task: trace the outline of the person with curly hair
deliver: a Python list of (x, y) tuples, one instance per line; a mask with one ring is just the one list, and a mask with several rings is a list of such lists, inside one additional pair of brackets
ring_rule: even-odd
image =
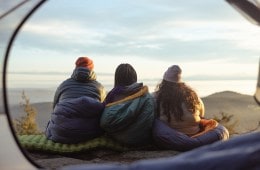
[(153, 126), (153, 138), (155, 142), (160, 147), (167, 149), (172, 149), (181, 151), (190, 150), (200, 146), (212, 143), (216, 141), (223, 140), (227, 140), (229, 137), (229, 133), (227, 129), (215, 120), (211, 119), (204, 119), (205, 112), (205, 108), (203, 102), (195, 91), (188, 85), (181, 80), (181, 76), (182, 70), (178, 65), (171, 65), (164, 74), (163, 79), (161, 83), (157, 85), (154, 95), (156, 106), (156, 111), (157, 117)]
[(182, 70), (178, 65), (174, 65), (170, 67), (164, 74), (162, 82), (158, 85), (155, 94), (157, 106), (157, 112), (160, 119), (165, 122), (171, 127), (190, 136), (195, 134), (199, 132), (200, 128), (199, 126), (201, 118), (203, 118), (205, 113), (204, 105), (202, 101), (194, 90), (189, 86), (185, 83), (181, 81), (181, 76)]
[(97, 79), (96, 73), (94, 71), (94, 64), (93, 60), (88, 57), (84, 56), (77, 59), (71, 76), (65, 80), (60, 84), (55, 92), (54, 96), (53, 105), (53, 110), (50, 119), (47, 124), (45, 132), (46, 137), (51, 140), (55, 142), (64, 143), (77, 143), (86, 141), (102, 135), (103, 131), (99, 125), (101, 114), (104, 108), (103, 102), (106, 96), (106, 92), (104, 87)]

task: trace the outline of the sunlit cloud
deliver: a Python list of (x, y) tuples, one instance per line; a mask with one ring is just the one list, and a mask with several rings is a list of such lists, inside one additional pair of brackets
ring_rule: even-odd
[[(170, 0), (164, 1), (126, 1), (126, 3), (121, 3), (121, 1), (79, 1), (81, 3), (74, 3), (74, 1), (64, 1), (54, 0), (47, 3), (22, 29), (15, 43), (12, 54), (13, 59), (10, 68), (14, 68), (22, 70), (45, 68), (50, 71), (53, 71), (61, 69), (67, 72), (73, 68), (74, 61), (76, 57), (84, 55), (90, 56), (95, 60), (97, 72), (107, 72), (112, 73), (117, 65), (122, 62), (130, 62), (134, 64), (142, 76), (149, 78), (152, 69), (154, 76), (160, 77), (169, 65), (177, 63), (183, 67), (184, 72), (186, 77), (194, 77), (197, 75), (208, 77), (209, 75), (221, 77), (249, 76), (256, 72), (256, 67), (259, 55), (260, 29), (248, 22), (226, 4), (224, 2), (200, 1), (185, 3), (180, 0), (174, 1)], [(22, 57), (27, 59), (28, 63), (24, 63), (24, 68), (15, 61)], [(58, 68), (56, 62), (63, 61)], [(51, 65), (43, 61), (52, 61)], [(38, 56), (36, 62), (34, 56)]]
[(79, 41), (81, 40), (76, 38), (80, 36), (87, 37), (90, 39), (100, 38), (104, 37), (104, 34), (95, 30), (93, 30), (86, 28), (78, 23), (71, 21), (64, 21), (60, 22), (56, 21), (47, 21), (49, 22), (30, 23), (26, 24), (22, 32), (29, 33), (37, 35), (42, 35), (50, 38), (49, 41), (51, 41), (53, 37), (54, 38), (64, 39), (75, 40)]

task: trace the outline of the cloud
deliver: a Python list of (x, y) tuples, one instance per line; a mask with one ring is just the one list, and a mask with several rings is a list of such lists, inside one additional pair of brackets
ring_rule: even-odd
[(55, 0), (51, 1), (47, 1), (41, 9), (34, 15), (30, 19), (23, 28), (18, 36), (13, 49), (14, 56), (21, 54), (21, 49), (28, 50), (25, 54), (29, 56), (38, 52), (47, 60), (54, 56), (59, 56), (57, 60), (62, 56), (66, 57), (86, 54), (105, 61), (107, 55), (116, 59), (127, 57), (132, 57), (140, 59), (168, 62), (206, 62), (218, 59), (227, 59), (231, 62), (238, 63), (254, 63), (259, 55), (260, 30), (248, 22), (224, 2), (203, 0), (186, 2), (180, 0), (174, 1), (170, 0), (160, 1), (123, 1), (118, 0), (108, 1), (86, 1)]

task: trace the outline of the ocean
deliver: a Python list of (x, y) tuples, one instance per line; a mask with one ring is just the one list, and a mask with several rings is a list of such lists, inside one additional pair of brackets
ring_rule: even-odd
[[(48, 102), (53, 100), (55, 90), (62, 81), (70, 77), (70, 73), (9, 73), (7, 76), (7, 95), (9, 104), (19, 104), (22, 100), (21, 96), (23, 91), (30, 100), (31, 103)], [(205, 97), (212, 94), (217, 92), (228, 91), (232, 91), (237, 92), (242, 94), (253, 95), (255, 91), (256, 85), (257, 80), (246, 79), (240, 80), (198, 80), (186, 79), (185, 82), (189, 85), (197, 92), (200, 97)], [(113, 74), (98, 74), (97, 80), (102, 83), (107, 91), (111, 90), (113, 86), (114, 80)], [(149, 91), (153, 92), (156, 86), (161, 80), (161, 78), (156, 77), (154, 78), (146, 79), (139, 78), (137, 82), (142, 82), (149, 87)]]

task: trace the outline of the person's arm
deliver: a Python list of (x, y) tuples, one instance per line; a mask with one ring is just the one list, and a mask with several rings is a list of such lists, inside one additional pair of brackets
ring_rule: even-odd
[(59, 86), (55, 92), (53, 103), (53, 109), (54, 109), (59, 100), (60, 94), (59, 90), (60, 92), (59, 88)]
[(255, 101), (259, 104), (257, 105), (260, 105), (260, 80), (259, 83), (259, 87), (257, 87), (254, 97)]
[(154, 107), (155, 115), (157, 117), (159, 117), (159, 113), (157, 113), (158, 109), (157, 111), (158, 107), (157, 109), (157, 100), (156, 102), (157, 97), (157, 93), (155, 92), (150, 93), (151, 95)]
[(260, 106), (260, 61), (259, 59), (259, 64), (258, 75), (258, 79), (257, 84), (256, 91), (254, 95), (254, 98), (258, 105)]
[(205, 107), (203, 101), (202, 102), (201, 98), (199, 98), (200, 104), (200, 117), (203, 118), (204, 118), (205, 114)]
[(104, 102), (105, 99), (107, 94), (106, 95), (106, 91), (104, 87), (101, 87), (100, 92), (100, 102)]

